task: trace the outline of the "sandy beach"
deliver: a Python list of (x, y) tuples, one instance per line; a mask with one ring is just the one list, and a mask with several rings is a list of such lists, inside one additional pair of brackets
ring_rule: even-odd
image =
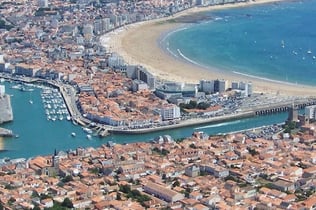
[(197, 83), (202, 79), (208, 80), (219, 79), (225, 79), (229, 81), (252, 81), (254, 89), (253, 91), (276, 94), (287, 95), (316, 96), (316, 87), (307, 86), (276, 81), (257, 78), (231, 72), (225, 72), (215, 68), (210, 69), (203, 68), (193, 64), (177, 59), (170, 55), (160, 48), (159, 43), (161, 36), (182, 26), (183, 23), (177, 23), (176, 18), (183, 17), (188, 15), (197, 14), (198, 12), (246, 6), (265, 3), (276, 2), (276, 0), (258, 0), (252, 2), (233, 4), (194, 8), (178, 13), (171, 17), (133, 24), (116, 30), (105, 35), (100, 38), (101, 43), (108, 48), (111, 52), (115, 52), (124, 58), (128, 64), (137, 65), (141, 65), (145, 67), (153, 74), (161, 79), (182, 82)]

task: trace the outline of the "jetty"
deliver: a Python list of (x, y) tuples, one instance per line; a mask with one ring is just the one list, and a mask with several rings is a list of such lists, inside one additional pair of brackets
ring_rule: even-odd
[(14, 135), (12, 131), (8, 129), (2, 128), (0, 128), (0, 137), (13, 137)]
[(5, 94), (1, 96), (0, 97), (0, 124), (7, 122), (9, 122), (13, 120), (13, 111), (12, 111), (10, 95)]

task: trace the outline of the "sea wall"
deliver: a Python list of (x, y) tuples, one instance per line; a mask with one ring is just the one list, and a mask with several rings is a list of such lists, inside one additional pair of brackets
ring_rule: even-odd
[(109, 133), (120, 134), (141, 134), (154, 132), (158, 131), (174, 129), (178, 128), (191, 126), (196, 125), (200, 125), (212, 123), (216, 123), (228, 121), (245, 118), (252, 117), (256, 114), (252, 111), (247, 111), (249, 112), (245, 112), (241, 113), (222, 116), (221, 116), (210, 118), (204, 118), (206, 119), (200, 118), (192, 119), (188, 120), (184, 120), (180, 122), (177, 124), (175, 124), (164, 126), (150, 128), (138, 129), (125, 129), (127, 130), (117, 128), (113, 128), (108, 130)]
[(13, 114), (11, 104), (10, 95), (5, 94), (4, 96), (0, 96), (0, 124), (14, 120), (13, 119)]

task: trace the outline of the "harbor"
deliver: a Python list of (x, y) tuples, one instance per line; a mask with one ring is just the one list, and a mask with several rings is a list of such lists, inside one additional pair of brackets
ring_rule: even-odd
[(7, 92), (11, 97), (12, 108), (15, 116), (14, 121), (4, 124), (3, 127), (11, 130), (15, 133), (19, 134), (19, 138), (5, 137), (0, 140), (1, 149), (0, 158), (16, 158), (23, 157), (27, 158), (45, 154), (51, 154), (55, 149), (64, 151), (71, 150), (81, 147), (98, 147), (110, 141), (117, 143), (126, 143), (147, 141), (151, 141), (156, 137), (162, 135), (169, 135), (174, 139), (178, 139), (191, 136), (194, 131), (202, 131), (211, 135), (222, 133), (226, 133), (241, 130), (284, 122), (287, 118), (287, 112), (282, 112), (270, 115), (254, 116), (249, 118), (237, 119), (230, 121), (215, 124), (193, 125), (169, 130), (150, 132), (150, 133), (130, 135), (126, 134), (114, 134), (101, 138), (95, 135), (96, 130), (93, 130), (93, 123), (89, 129), (93, 132), (90, 134), (86, 132), (81, 125), (72, 123), (72, 120), (55, 120), (57, 121), (48, 120), (42, 100), (41, 96), (42, 88), (34, 87), (32, 94), (32, 98), (33, 104), (29, 103), (30, 97), (28, 92), (24, 92), (19, 90), (10, 88), (15, 83), (5, 82)]

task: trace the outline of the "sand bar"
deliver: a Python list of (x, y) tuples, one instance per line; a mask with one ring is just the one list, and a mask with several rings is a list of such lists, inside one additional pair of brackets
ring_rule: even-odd
[(186, 10), (176, 14), (172, 17), (154, 20), (138, 23), (121, 28), (105, 35), (100, 40), (103, 45), (109, 47), (112, 52), (115, 52), (122, 56), (127, 63), (134, 65), (141, 65), (145, 67), (152, 73), (161, 79), (182, 82), (197, 83), (202, 79), (210, 80), (215, 79), (225, 79), (229, 81), (252, 81), (255, 91), (276, 94), (287, 95), (316, 96), (316, 87), (309, 86), (276, 81), (248, 76), (220, 70), (215, 68), (207, 69), (175, 58), (160, 48), (159, 41), (161, 36), (184, 25), (175, 21), (169, 21), (175, 18), (181, 17), (198, 13), (204, 11), (237, 7), (248, 6), (258, 4), (275, 2), (278, 0), (256, 0), (258, 1), (244, 3), (232, 4), (204, 7), (197, 7)]

